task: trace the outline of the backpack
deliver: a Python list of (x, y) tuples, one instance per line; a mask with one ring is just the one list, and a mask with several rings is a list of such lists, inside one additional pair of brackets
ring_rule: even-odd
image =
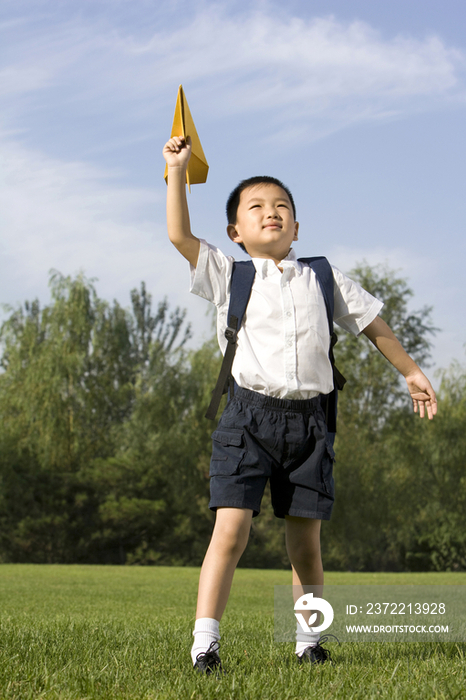
[[(244, 261), (234, 262), (232, 271), (229, 309), (227, 318), (228, 324), (225, 335), (228, 342), (217, 382), (212, 395), (212, 399), (205, 417), (214, 421), (223, 394), (229, 391), (230, 397), (234, 395), (234, 382), (231, 371), (235, 353), (237, 337), (250, 296), (255, 275), (255, 269), (253, 261)], [(309, 265), (315, 273), (324, 298), (329, 326), (330, 337), (329, 356), (333, 372), (334, 388), (330, 394), (321, 396), (321, 402), (325, 414), (328, 431), (332, 437), (336, 432), (337, 396), (337, 390), (342, 390), (346, 380), (336, 367), (334, 361), (333, 348), (337, 341), (337, 336), (333, 329), (334, 297), (334, 281), (332, 269), (326, 257), (317, 257), (299, 258), (299, 262)]]

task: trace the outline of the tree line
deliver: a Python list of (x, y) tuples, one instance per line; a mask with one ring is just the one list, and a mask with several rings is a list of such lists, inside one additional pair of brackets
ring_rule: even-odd
[[(0, 416), (0, 562), (200, 565), (209, 540), (214, 517), (208, 510), (210, 439), (215, 424), (203, 418), (221, 361), (214, 337), (195, 350), (186, 348), (191, 332), (183, 311), (169, 308), (166, 299), (154, 306), (144, 284), (130, 293), (130, 309), (99, 299), (93, 283), (82, 275), (72, 278), (51, 274), (51, 303), (42, 308), (37, 300), (10, 311), (1, 329)], [(358, 340), (342, 332), (335, 350), (337, 364), (349, 381), (340, 395), (335, 470), (337, 497), (332, 521), (323, 524), (323, 557), (326, 570), (466, 570), (466, 536), (463, 525), (466, 508), (466, 369), (456, 362), (442, 373), (438, 415), (432, 423), (414, 416), (403, 380), (362, 335)], [(433, 332), (430, 308), (408, 311), (412, 293), (405, 280), (386, 268), (370, 268), (365, 262), (349, 274), (386, 303), (382, 314), (409, 353), (424, 367), (429, 359)], [(267, 568), (288, 566), (284, 551), (283, 522), (274, 518), (267, 495), (259, 518), (254, 519), (251, 539), (240, 565)]]

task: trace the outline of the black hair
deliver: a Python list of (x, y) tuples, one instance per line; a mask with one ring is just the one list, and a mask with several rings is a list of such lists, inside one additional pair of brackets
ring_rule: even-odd
[[(240, 182), (229, 195), (226, 206), (226, 212), (228, 224), (236, 225), (237, 216), (237, 212), (240, 200), (241, 193), (245, 190), (256, 185), (265, 184), (275, 185), (284, 190), (289, 198), (292, 207), (294, 219), (296, 220), (296, 210), (294, 201), (290, 191), (279, 179), (269, 176), (254, 176)], [(247, 252), (243, 244), (239, 243), (238, 245), (242, 248), (243, 251)]]

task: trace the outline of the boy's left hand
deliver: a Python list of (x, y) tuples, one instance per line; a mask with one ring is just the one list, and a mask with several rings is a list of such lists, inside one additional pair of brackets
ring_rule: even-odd
[(435, 393), (427, 377), (419, 370), (405, 377), (413, 403), (414, 412), (419, 412), (420, 418), (424, 417), (426, 410), (429, 420), (433, 419), (437, 412), (437, 401)]

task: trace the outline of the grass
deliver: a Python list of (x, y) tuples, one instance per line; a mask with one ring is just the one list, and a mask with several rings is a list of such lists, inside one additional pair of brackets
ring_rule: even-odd
[[(273, 633), (273, 586), (290, 583), (288, 571), (238, 570), (228, 608), (222, 623), (222, 660), (229, 673), (221, 678), (199, 676), (191, 669), (189, 653), (199, 570), (194, 568), (0, 565), (0, 699), (24, 699), (33, 698), (79, 700), (98, 698), (108, 699), (271, 700), (311, 699), (432, 698), (455, 700), (466, 697), (465, 644), (346, 643), (331, 650), (338, 663), (320, 667), (298, 666), (293, 656), (293, 644), (275, 644)], [(388, 584), (466, 584), (466, 574), (336, 574), (327, 574), (326, 582), (333, 585)]]

